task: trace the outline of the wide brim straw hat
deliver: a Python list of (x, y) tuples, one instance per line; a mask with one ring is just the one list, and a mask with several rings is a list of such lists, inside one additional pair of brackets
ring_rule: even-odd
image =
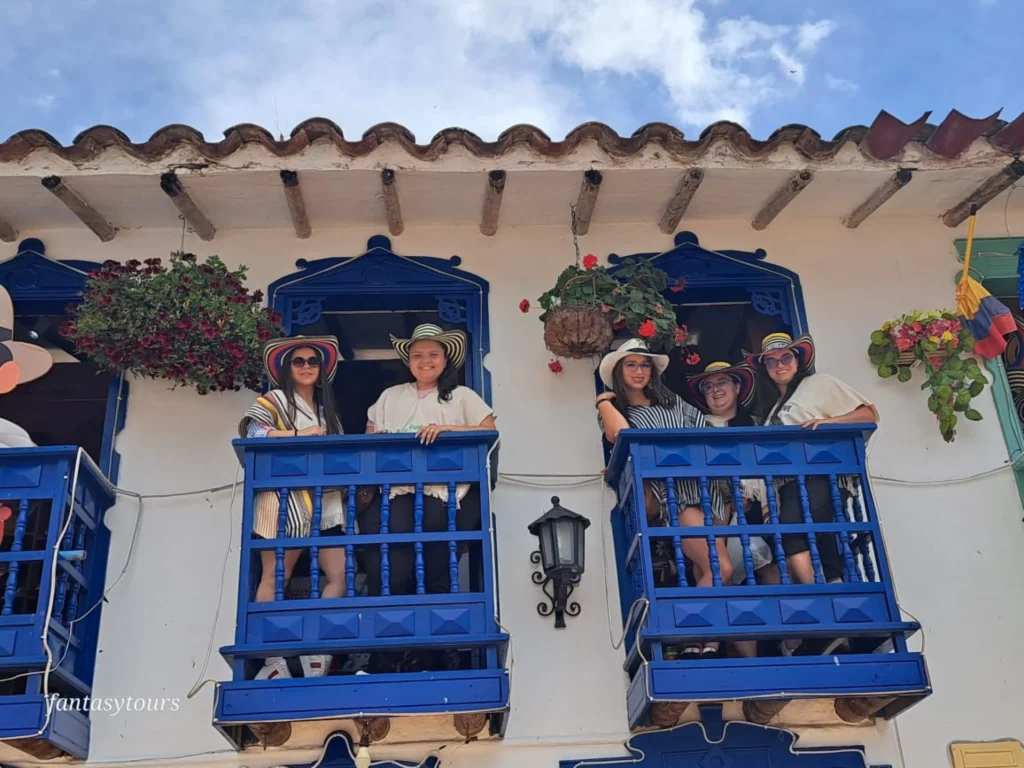
[(263, 355), (264, 365), (269, 379), (275, 386), (280, 386), (281, 380), (281, 374), (285, 357), (293, 350), (304, 347), (312, 348), (318, 352), (322, 361), (321, 365), (326, 368), (328, 381), (333, 381), (340, 358), (340, 352), (337, 338), (333, 336), (300, 336), (272, 340), (265, 345)]
[(815, 359), (815, 347), (812, 336), (805, 334), (794, 340), (788, 333), (772, 333), (763, 338), (761, 351), (756, 354), (744, 352), (743, 356), (749, 366), (755, 369), (759, 367), (765, 354), (782, 350), (792, 350), (800, 358), (808, 372), (813, 372)]
[(53, 367), (53, 356), (44, 348), (30, 343), (14, 341), (14, 314), (13, 305), (9, 294), (4, 287), (0, 287), (0, 394), (5, 394), (13, 390), (16, 386), (38, 379), (48, 372)]
[(667, 355), (652, 353), (644, 342), (638, 338), (633, 338), (627, 340), (614, 351), (607, 354), (602, 358), (599, 367), (599, 374), (602, 381), (608, 389), (612, 389), (614, 385), (613, 374), (616, 366), (621, 359), (632, 355), (639, 355), (650, 358), (653, 364), (661, 375), (668, 367), (670, 361)]
[(466, 334), (462, 330), (445, 331), (439, 326), (432, 324), (421, 324), (415, 328), (410, 338), (404, 339), (391, 335), (391, 342), (402, 361), (408, 366), (410, 349), (415, 342), (423, 340), (437, 341), (443, 347), (447, 361), (455, 368), (459, 368), (465, 363), (468, 343)]
[(701, 389), (702, 383), (712, 375), (726, 375), (734, 379), (740, 386), (738, 400), (745, 408), (752, 401), (755, 389), (755, 375), (753, 369), (748, 365), (744, 363), (734, 365), (727, 362), (718, 361), (710, 363), (702, 373), (688, 377), (688, 385), (690, 393), (696, 403), (702, 410), (709, 411), (705, 396)]

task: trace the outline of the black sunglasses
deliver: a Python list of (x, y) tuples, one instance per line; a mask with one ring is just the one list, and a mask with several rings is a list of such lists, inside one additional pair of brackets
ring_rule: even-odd
[(308, 358), (298, 357), (294, 357), (290, 360), (293, 367), (300, 368), (307, 365), (311, 368), (319, 368), (321, 364), (321, 359), (317, 356), (313, 356)]

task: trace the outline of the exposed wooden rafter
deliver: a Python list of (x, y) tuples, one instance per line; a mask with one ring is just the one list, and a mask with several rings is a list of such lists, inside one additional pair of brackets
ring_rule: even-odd
[(160, 179), (160, 187), (169, 197), (195, 233), (204, 241), (212, 241), (217, 231), (209, 220), (192, 199), (181, 183), (174, 171), (163, 174)]
[(102, 242), (108, 242), (114, 239), (117, 232), (116, 228), (111, 224), (94, 208), (76, 192), (65, 185), (62, 179), (58, 176), (49, 176), (41, 180), (42, 185), (55, 196), (91, 230), (97, 235)]
[(299, 239), (306, 239), (310, 237), (312, 232), (311, 227), (306, 209), (302, 190), (297, 172), (289, 170), (281, 170), (280, 176), (294, 229)]
[(488, 173), (488, 179), (485, 188), (485, 195), (480, 230), (485, 236), (493, 236), (497, 233), (501, 205), (506, 179), (506, 173), (502, 170), (493, 170)]
[(404, 229), (397, 185), (397, 178), (394, 170), (387, 168), (381, 171), (381, 183), (389, 232), (394, 236), (401, 235)]
[(912, 171), (908, 169), (900, 169), (894, 175), (872, 192), (870, 196), (843, 220), (843, 226), (852, 229), (857, 227), (911, 181), (913, 177)]
[(16, 241), (18, 236), (18, 232), (16, 228), (5, 220), (0, 219), (0, 242), (12, 243)]
[(811, 170), (805, 169), (794, 174), (773, 193), (753, 219), (751, 224), (752, 228), (758, 231), (764, 230), (814, 179), (814, 175)]
[(599, 171), (591, 169), (584, 172), (584, 176), (581, 186), (576, 207), (576, 230), (579, 235), (587, 235), (603, 178)]
[(704, 171), (698, 167), (688, 171), (681, 176), (673, 196), (669, 201), (659, 224), (660, 231), (664, 234), (673, 234), (678, 226), (693, 197), (704, 178)]
[(958, 226), (969, 217), (972, 206), (982, 207), (1024, 176), (1024, 160), (1017, 158), (1007, 166), (997, 173), (984, 181), (977, 189), (943, 214), (942, 221), (948, 227), (953, 228)]

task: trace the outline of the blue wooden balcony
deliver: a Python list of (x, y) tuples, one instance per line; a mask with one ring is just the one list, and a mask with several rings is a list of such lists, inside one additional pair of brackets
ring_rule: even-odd
[[(690, 703), (742, 701), (746, 718), (763, 724), (796, 699), (830, 699), (840, 719), (855, 723), (872, 716), (891, 717), (931, 692), (924, 656), (908, 650), (907, 639), (921, 628), (901, 617), (865, 466), (865, 442), (872, 425), (825, 425), (813, 431), (790, 427), (647, 431), (628, 430), (620, 433), (605, 476), (619, 498), (611, 520), (615, 537), (623, 620), (630, 622), (625, 667), (629, 675), (628, 710), (631, 727), (673, 724)], [(681, 526), (677, 479), (697, 481), (704, 526)], [(795, 534), (804, 534), (814, 573), (812, 581), (789, 572), (783, 543)], [(666, 481), (667, 525), (649, 524), (643, 490), (648, 481)], [(779, 569), (773, 583), (762, 583), (753, 567), (752, 545), (761, 536)], [(693, 565), (682, 552), (686, 541), (700, 541), (713, 574), (709, 584), (697, 587)], [(742, 578), (723, 581), (718, 539), (738, 538), (740, 556), (728, 558)], [(827, 489), (834, 515), (828, 522), (813, 522), (809, 488)], [(803, 523), (779, 523), (782, 488), (787, 482), (799, 503)], [(714, 525), (711, 496), (716, 489), (734, 509), (743, 508), (728, 525)], [(744, 480), (764, 481), (762, 513), (756, 515), (744, 498)], [(842, 576), (826, 578), (823, 555), (828, 545), (839, 557)], [(693, 658), (684, 650), (718, 642), (723, 658)], [(828, 647), (839, 637), (847, 640), (841, 652)], [(744, 640), (755, 652), (738, 652)]]
[(103, 516), (115, 501), (115, 492), (89, 457), (74, 447), (0, 449), (0, 504), (11, 510), (0, 547), (0, 685), (0, 737), (25, 752), (42, 759), (66, 755), (85, 759), (88, 753), (90, 728), (88, 700), (91, 692), (109, 539)]
[[(237, 747), (245, 746), (249, 739), (286, 741), (293, 722), (319, 720), (368, 720), (412, 716), (442, 732), (422, 735), (453, 737), (489, 724), (491, 734), (502, 734), (508, 706), (509, 676), (504, 664), (508, 637), (499, 627), (488, 468), (497, 440), (497, 432), (443, 433), (432, 446), (422, 446), (414, 436), (393, 434), (235, 440), (234, 446), (245, 471), (238, 610), (235, 644), (220, 650), (233, 667), (233, 679), (218, 685), (214, 722)], [(313, 510), (309, 537), (285, 539), (288, 493), (303, 490)], [(316, 565), (323, 549), (342, 548), (346, 556), (342, 595), (323, 597), (326, 576)], [(252, 533), (258, 495), (271, 492), (279, 513), (276, 538), (255, 538)], [(391, 531), (391, 490), (409, 489), (415, 511), (410, 533)], [(380, 532), (357, 532), (360, 490), (378, 490)], [(449, 490), (444, 525), (432, 530), (423, 517), (426, 493), (439, 486)], [(320, 531), (327, 497), (335, 491), (343, 492), (345, 531)], [(467, 523), (456, 510), (456, 486), (465, 484), (478, 494), (480, 513)], [(274, 599), (257, 601), (262, 552), (273, 551)], [(393, 589), (393, 571), (402, 552), (416, 564), (408, 588)], [(305, 677), (300, 657), (325, 654), (332, 658), (328, 675)], [(300, 560), (288, 589), (283, 575), (288, 550), (300, 550), (311, 565), (305, 581)], [(288, 659), (291, 676), (257, 679), (266, 658)], [(431, 551), (443, 550), (442, 573), (431, 572)], [(370, 569), (380, 569), (376, 589), (371, 586)]]

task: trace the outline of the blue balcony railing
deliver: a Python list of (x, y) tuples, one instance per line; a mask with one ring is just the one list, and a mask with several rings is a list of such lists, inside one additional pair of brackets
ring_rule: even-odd
[(36, 757), (53, 757), (63, 754), (85, 759), (89, 743), (89, 707), (83, 703), (91, 696), (100, 611), (110, 541), (103, 516), (115, 501), (115, 492), (89, 457), (71, 446), (0, 450), (0, 504), (11, 510), (0, 546), (0, 737)]
[[(748, 718), (763, 722), (793, 699), (834, 698), (836, 714), (852, 723), (873, 715), (890, 717), (931, 692), (924, 657), (908, 650), (906, 639), (920, 628), (916, 623), (904, 621), (898, 605), (865, 466), (865, 437), (873, 427), (862, 425), (827, 425), (812, 431), (795, 427), (646, 431), (621, 431), (609, 462), (607, 481), (617, 490), (618, 504), (612, 514), (624, 621), (630, 622), (625, 667), (631, 678), (627, 706), (631, 727), (668, 723), (693, 702), (743, 701)], [(694, 481), (699, 489), (703, 526), (681, 526), (677, 479)], [(649, 522), (643, 490), (651, 481), (664, 481), (668, 507), (667, 526)], [(784, 543), (796, 534), (805, 535), (814, 579), (787, 566)], [(773, 583), (760, 583), (753, 567), (752, 547), (763, 540), (779, 569)], [(709, 586), (696, 586), (693, 563), (683, 554), (686, 542), (700, 541), (712, 573)], [(713, 524), (712, 496), (720, 493), (731, 510), (742, 509), (729, 526)], [(743, 577), (724, 580), (719, 540), (725, 536), (740, 541), (728, 563)], [(757, 514), (745, 500), (744, 481), (763, 481), (763, 514)], [(799, 502), (801, 522), (779, 523), (783, 495)], [(720, 642), (723, 658), (693, 658), (683, 650)], [(821, 503), (825, 493), (831, 501), (830, 520), (813, 522), (812, 495)], [(828, 647), (839, 637), (846, 641), (841, 653)], [(833, 571), (828, 574), (826, 550), (833, 552)], [(781, 649), (783, 644), (801, 649), (790, 655)], [(737, 652), (745, 640), (747, 654)]]
[[(499, 629), (488, 469), (497, 434), (492, 432), (443, 433), (432, 446), (424, 446), (412, 435), (357, 435), (332, 437), (235, 440), (234, 444), (245, 473), (236, 643), (220, 650), (233, 667), (232, 680), (218, 685), (214, 723), (238, 746), (247, 738), (240, 725), (258, 734), (267, 724), (311, 720), (472, 713), (481, 727), (490, 719), (492, 731), (502, 728), (510, 691), (505, 659), (508, 637)], [(289, 492), (302, 491), (313, 511), (309, 537), (285, 538)], [(344, 581), (340, 596), (323, 596), (327, 575), (319, 572), (320, 553), (332, 547), (345, 553)], [(251, 533), (260, 495), (272, 494), (279, 513), (276, 538), (256, 538)], [(365, 491), (377, 491), (380, 532), (357, 531)], [(341, 491), (345, 531), (320, 531), (328, 498)], [(414, 512), (406, 533), (391, 514), (393, 489), (406, 489)], [(333, 659), (328, 675), (306, 677), (297, 656), (327, 654)], [(441, 523), (425, 518), (426, 495), (439, 486), (449, 491)], [(273, 552), (273, 598), (257, 601), (264, 552)], [(456, 507), (456, 487), (468, 485), (479, 501), (479, 513), (469, 520)], [(290, 676), (256, 679), (266, 658), (290, 659)], [(301, 551), (310, 564), (307, 582), (298, 564), (288, 586), (284, 570), (288, 551)], [(414, 564), (404, 587), (393, 578), (402, 560)]]

